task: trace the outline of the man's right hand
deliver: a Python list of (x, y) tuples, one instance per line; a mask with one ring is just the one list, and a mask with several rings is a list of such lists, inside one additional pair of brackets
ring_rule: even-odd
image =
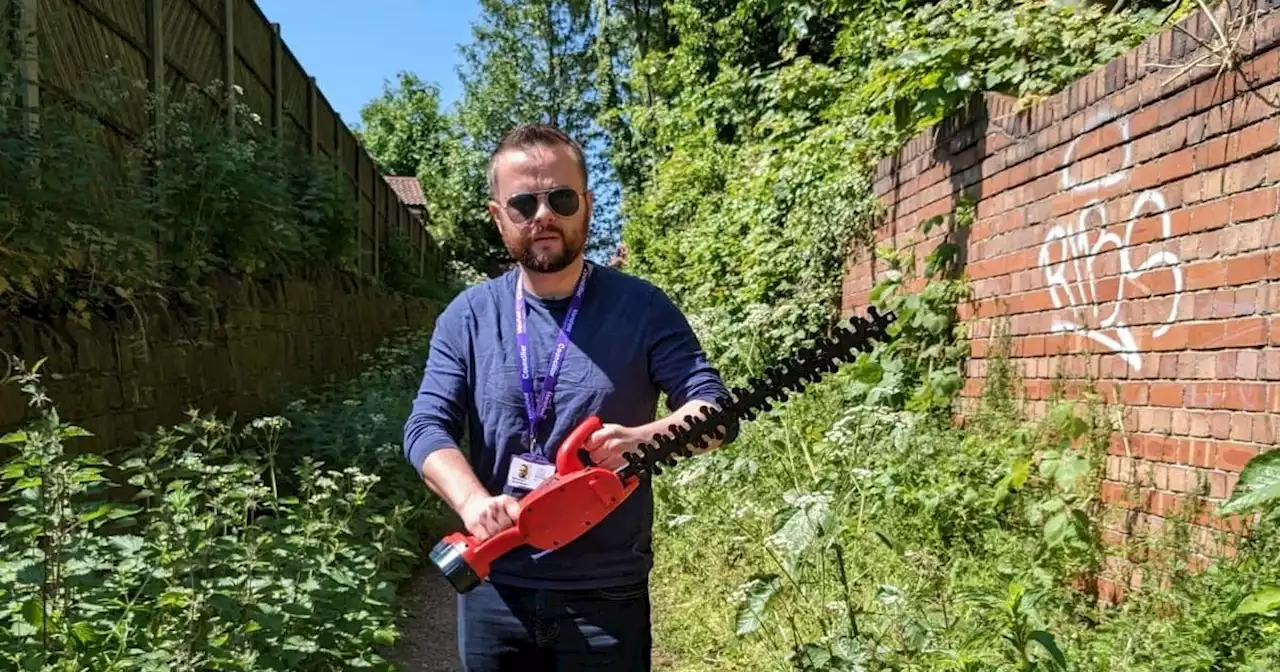
[(458, 513), (469, 533), (481, 542), (513, 525), (519, 513), (519, 501), (508, 495), (490, 496), (486, 494), (478, 494), (468, 498)]

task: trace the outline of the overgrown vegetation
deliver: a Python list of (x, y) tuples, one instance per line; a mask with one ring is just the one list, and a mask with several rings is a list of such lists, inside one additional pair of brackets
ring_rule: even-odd
[[(1249, 535), (1198, 540), (1194, 499), (1158, 528), (1131, 524), (1101, 502), (1099, 487), (1118, 412), (1092, 393), (1056, 396), (1043, 416), (1024, 410), (999, 338), (989, 343), (982, 400), (953, 423), (969, 348), (957, 308), (967, 297), (961, 241), (976, 212), (962, 197), (951, 214), (923, 224), (950, 233), (926, 259), (880, 250), (889, 266), (870, 298), (898, 315), (895, 340), (750, 425), (735, 446), (687, 462), (657, 479), (655, 614), (658, 645), (683, 670), (1265, 670), (1280, 666), (1280, 450), (1262, 454), (1247, 467), (1226, 511), (1249, 515)], [(1098, 67), (1194, 7), (1190, 2), (672, 0), (637, 2), (485, 0), (466, 60), (463, 102), (446, 115), (432, 86), (408, 74), (366, 109), (363, 137), (384, 168), (420, 175), (454, 262), (471, 276), (499, 271), (504, 256), (483, 213), (485, 150), (515, 121), (551, 120), (591, 139), (619, 184), (629, 271), (661, 285), (685, 309), (716, 364), (735, 385), (836, 321), (845, 259), (866, 252), (881, 213), (870, 184), (874, 162), (983, 91), (1005, 92), (1028, 104)], [(426, 349), (419, 334), (370, 360), (366, 376), (276, 417), (235, 424), (197, 414), (180, 426), (155, 431), (119, 466), (69, 450), (80, 431), (61, 421), (33, 371), (17, 374), (42, 416), (2, 441), (19, 453), (0, 474), (8, 485), (0, 589), (6, 605), (0, 650), (17, 669), (343, 669), (380, 664), (376, 648), (393, 640), (392, 584), (419, 563), (438, 505), (402, 461), (399, 431)], [(0, 168), (19, 176), (0, 205), (0, 300), (7, 310), (79, 315), (157, 293), (199, 300), (201, 280), (217, 270), (266, 274), (315, 263), (350, 264), (353, 218), (331, 176), (288, 158), (258, 126), (231, 138), (191, 97), (169, 109), (159, 171), (151, 175), (146, 143), (117, 169), (75, 116), (44, 115), (40, 136), (23, 135), (13, 114), (6, 116)], [(427, 292), (402, 244), (387, 249), (386, 282)], [(1120, 608), (1099, 605), (1103, 579), (1133, 588)], [(103, 503), (108, 480), (133, 488), (127, 503)], [(1123, 546), (1107, 549), (1103, 535), (1119, 528), (1130, 532)]]
[(258, 418), (242, 424), (193, 412), (186, 422), (149, 433), (119, 464), (75, 450), (75, 440), (86, 432), (60, 418), (54, 401), (43, 395), (40, 366), (13, 369), (4, 383), (20, 385), (39, 416), (29, 426), (0, 438), (0, 446), (16, 453), (0, 472), (8, 518), (0, 526), (0, 658), (8, 670), (340, 670), (387, 667), (378, 651), (396, 640), (395, 584), (419, 563), (439, 513), (438, 504), (403, 465), (399, 447), (400, 430), (420, 371), (425, 334), (401, 336), (365, 360), (366, 368), (358, 378), (293, 404), (283, 416)]
[[(66, 318), (86, 322), (95, 314), (130, 316), (144, 304), (168, 303), (210, 308), (215, 297), (209, 281), (219, 273), (254, 278), (299, 273), (318, 268), (355, 270), (358, 213), (351, 186), (334, 163), (315, 158), (274, 133), (244, 102), (238, 103), (236, 131), (228, 131), (223, 113), (212, 104), (222, 93), (217, 83), (166, 92), (159, 124), (146, 126), (131, 144), (81, 108), (50, 94), (42, 100), (38, 125), (29, 129), (17, 102), (10, 100), (0, 112), (0, 220), (0, 314)], [(91, 84), (76, 95), (109, 118), (123, 118), (125, 109), (151, 116), (155, 104), (144, 83), (127, 81), (116, 69), (91, 77)], [(434, 289), (448, 284), (447, 275), (432, 267), (420, 280), (416, 258), (408, 268), (395, 267), (382, 278), (393, 289), (438, 297)], [(13, 68), (0, 54), (0, 68)]]
[[(625, 144), (611, 145), (612, 157), (626, 181), (624, 238), (630, 253), (629, 269), (662, 285), (694, 316), (705, 343), (722, 368), (734, 375), (759, 367), (759, 353), (790, 350), (802, 336), (823, 330), (838, 312), (844, 264), (851, 255), (864, 254), (881, 211), (871, 185), (873, 163), (982, 91), (997, 91), (1033, 101), (1101, 65), (1153, 32), (1170, 11), (1166, 7), (1110, 13), (1102, 5), (1012, 0), (917, 2), (775, 2), (752, 0), (730, 3), (676, 0), (639, 19), (620, 14), (613, 20), (642, 27), (646, 36), (660, 24), (666, 37), (649, 39), (626, 64), (626, 92), (616, 116), (629, 122)], [(629, 32), (618, 28), (618, 43), (630, 44)]]
[[(684, 670), (1264, 670), (1280, 666), (1280, 451), (1265, 453), (1251, 463), (1222, 514), (1261, 514), (1244, 537), (1222, 533), (1208, 543), (1194, 536), (1198, 500), (1189, 496), (1161, 528), (1137, 527), (1123, 544), (1107, 547), (1103, 531), (1126, 527), (1120, 512), (1100, 502), (1100, 484), (1118, 409), (1108, 407), (1097, 394), (1054, 398), (1045, 417), (1033, 416), (1020, 405), (1004, 340), (986, 359), (989, 369), (980, 407), (968, 409), (963, 429), (950, 422), (959, 326), (953, 323), (958, 287), (946, 278), (946, 245), (924, 260), (930, 282), (918, 293), (902, 293), (901, 276), (892, 272), (874, 289), (875, 304), (898, 311), (897, 341), (833, 375), (748, 428), (733, 447), (687, 462), (657, 481), (658, 517), (655, 618), (659, 646)], [(1136, 587), (1119, 608), (1100, 604), (1101, 579)], [(1131, 561), (1118, 571), (1104, 572), (1107, 554)], [(1197, 573), (1191, 563), (1200, 555), (1208, 567)]]

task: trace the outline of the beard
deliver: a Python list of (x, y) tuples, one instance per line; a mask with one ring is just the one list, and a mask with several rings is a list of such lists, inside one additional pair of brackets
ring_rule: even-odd
[[(525, 230), (515, 241), (507, 241), (508, 251), (516, 261), (531, 271), (542, 273), (556, 273), (568, 267), (582, 253), (585, 246), (585, 235), (575, 236), (558, 227), (536, 233)], [(559, 249), (545, 250), (536, 250), (535, 236), (551, 234), (559, 238)], [(585, 232), (588, 223), (584, 221), (582, 228)]]

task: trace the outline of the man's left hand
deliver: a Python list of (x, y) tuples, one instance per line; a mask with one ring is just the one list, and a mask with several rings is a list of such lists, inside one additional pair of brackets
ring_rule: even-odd
[(627, 465), (623, 452), (639, 453), (638, 447), (646, 441), (639, 429), (616, 424), (605, 424), (587, 439), (585, 446), (594, 464), (610, 470), (615, 470)]

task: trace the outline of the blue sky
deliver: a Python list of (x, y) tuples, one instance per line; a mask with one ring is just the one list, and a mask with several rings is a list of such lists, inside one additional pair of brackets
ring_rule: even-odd
[(316, 77), (319, 88), (348, 126), (358, 121), (360, 107), (382, 92), (384, 80), (393, 81), (399, 70), (413, 71), (424, 80), (440, 85), (442, 106), (449, 107), (461, 94), (455, 67), (461, 61), (457, 47), (471, 40), (470, 25), (480, 15), (477, 0), (373, 0), (360, 4), (345, 0), (255, 0), (268, 20), (280, 23), (282, 37), (307, 73)]

